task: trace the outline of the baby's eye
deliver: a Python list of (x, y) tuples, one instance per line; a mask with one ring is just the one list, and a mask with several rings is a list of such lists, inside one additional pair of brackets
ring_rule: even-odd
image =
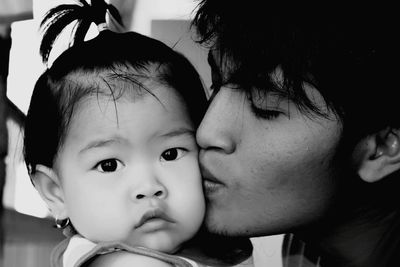
[(180, 148), (172, 148), (165, 151), (161, 154), (161, 160), (164, 161), (171, 161), (176, 160), (182, 157), (187, 151), (186, 149)]
[(115, 159), (105, 159), (107, 160), (103, 160), (96, 164), (95, 169), (101, 172), (114, 172), (118, 170), (122, 167), (122, 163), (119, 160)]

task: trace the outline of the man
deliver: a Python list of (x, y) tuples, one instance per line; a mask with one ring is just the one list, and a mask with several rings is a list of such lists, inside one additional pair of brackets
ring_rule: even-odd
[(208, 110), (197, 132), (197, 139), (201, 149), (200, 156), (208, 205), (205, 225), (211, 232), (233, 236), (252, 237), (286, 233), (283, 252), (285, 266), (400, 266), (400, 261), (396, 254), (400, 251), (399, 171), (400, 167), (400, 118), (397, 94), (399, 90), (397, 67), (393, 65), (399, 63), (397, 37), (398, 29), (388, 7), (383, 13), (375, 7), (368, 10), (325, 9), (264, 7), (265, 2), (221, 1), (202, 0), (193, 22), (199, 34), (199, 42), (210, 47), (209, 60), (212, 72), (212, 94)]

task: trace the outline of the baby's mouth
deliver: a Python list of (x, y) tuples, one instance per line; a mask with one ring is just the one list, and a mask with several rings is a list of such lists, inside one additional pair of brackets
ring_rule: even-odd
[(163, 220), (167, 222), (174, 223), (176, 222), (163, 211), (160, 209), (155, 209), (153, 210), (147, 211), (147, 212), (143, 214), (143, 215), (139, 221), (134, 227), (135, 229), (140, 227), (147, 223), (148, 222), (155, 220)]

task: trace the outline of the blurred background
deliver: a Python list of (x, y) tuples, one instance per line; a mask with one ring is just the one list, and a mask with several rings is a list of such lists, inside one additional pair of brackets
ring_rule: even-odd
[[(46, 206), (37, 193), (31, 183), (22, 156), (22, 141), (24, 121), (35, 82), (45, 68), (39, 56), (39, 47), (41, 35), (39, 31), (39, 24), (45, 12), (56, 5), (75, 2), (71, 0), (0, 0), (0, 198), (2, 202), (0, 209), (1, 222), (0, 233), (0, 266), (9, 267), (15, 266), (44, 267), (50, 266), (49, 261), (51, 249), (64, 237), (53, 226), (54, 224)], [(210, 71), (206, 60), (207, 50), (193, 42), (193, 32), (189, 31), (190, 22), (197, 4), (195, 0), (109, 0), (121, 13), (126, 30), (133, 30), (160, 40), (187, 56), (199, 72), (207, 89), (211, 85)], [(252, 239), (254, 247), (254, 260), (255, 266), (281, 266), (280, 251), (282, 235)], [(68, 42), (72, 26), (61, 35), (50, 58), (50, 63), (63, 51), (68, 47)], [(93, 38), (98, 34), (97, 29), (94, 24), (86, 38)]]

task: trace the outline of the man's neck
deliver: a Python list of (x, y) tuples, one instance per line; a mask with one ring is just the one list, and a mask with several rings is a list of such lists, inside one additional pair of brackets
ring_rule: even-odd
[(372, 266), (376, 260), (386, 253), (386, 248), (385, 243), (391, 241), (385, 240), (394, 225), (398, 224), (395, 213), (382, 214), (382, 210), (375, 210), (370, 207), (367, 209), (360, 209), (354, 213), (340, 214), (334, 216), (343, 216), (340, 220), (332, 218), (324, 222), (305, 231), (300, 232), (296, 235), (307, 244), (311, 246), (321, 254), (322, 266)]

